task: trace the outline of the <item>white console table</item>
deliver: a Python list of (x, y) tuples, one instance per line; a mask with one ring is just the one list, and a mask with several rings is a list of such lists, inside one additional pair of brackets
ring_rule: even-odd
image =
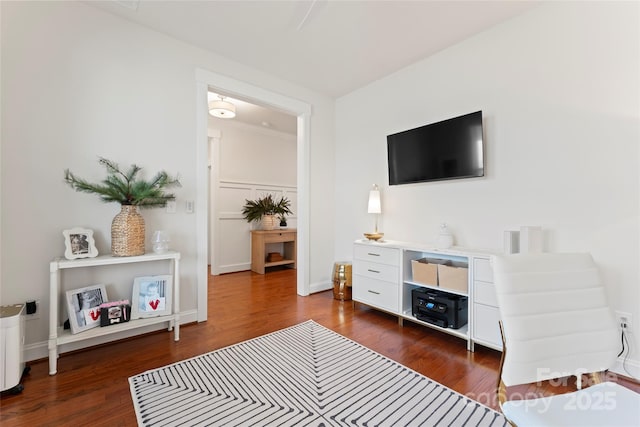
[[(473, 351), (475, 343), (498, 350), (502, 350), (498, 321), (499, 317), (490, 261), (493, 252), (455, 247), (447, 249), (438, 249), (431, 246), (405, 242), (393, 241), (374, 242), (367, 240), (357, 240), (354, 244), (353, 275), (352, 289), (354, 302), (361, 303), (397, 316), (400, 324), (406, 319), (467, 340), (467, 350)], [(419, 320), (412, 314), (412, 290), (418, 288), (434, 289), (452, 294), (468, 296), (468, 324), (458, 329), (445, 328)], [(468, 284), (466, 292), (454, 291), (413, 281), (411, 260), (426, 258), (454, 261), (468, 266)]]
[[(179, 307), (180, 285), (179, 264), (180, 256), (179, 252), (170, 251), (162, 254), (151, 253), (138, 256), (122, 257), (115, 257), (108, 255), (89, 258), (69, 260), (60, 257), (50, 263), (50, 310), (48, 351), (49, 349), (49, 374), (54, 376), (57, 372), (58, 347), (62, 345), (117, 333), (160, 323), (167, 322), (169, 332), (173, 329), (175, 342), (179, 340), (179, 325), (180, 312)], [(86, 268), (100, 266), (106, 266), (168, 260), (171, 264), (171, 274), (173, 278), (173, 294), (172, 313), (168, 315), (132, 320), (128, 322), (110, 326), (93, 328), (73, 335), (69, 330), (64, 330), (59, 323), (58, 315), (59, 307), (59, 298), (65, 294), (60, 290), (61, 280), (61, 270), (76, 268)]]

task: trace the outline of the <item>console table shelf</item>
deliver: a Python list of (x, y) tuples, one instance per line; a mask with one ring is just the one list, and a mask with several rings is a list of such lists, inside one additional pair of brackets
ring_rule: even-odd
[(106, 327), (98, 327), (87, 330), (77, 334), (73, 334), (68, 330), (66, 330), (62, 327), (58, 327), (57, 332), (57, 344), (60, 345), (87, 340), (93, 338), (99, 337), (151, 325), (170, 321), (167, 316), (159, 316), (157, 317), (131, 320), (127, 322)]
[(295, 261), (291, 259), (282, 259), (284, 260), (273, 262), (265, 262), (264, 265), (265, 268), (270, 267), (283, 265), (287, 265), (295, 263)]
[[(180, 317), (179, 302), (180, 289), (179, 270), (180, 252), (170, 251), (162, 254), (152, 253), (138, 256), (124, 257), (115, 257), (108, 255), (99, 256), (94, 258), (88, 258), (69, 260), (60, 257), (50, 263), (50, 307), (49, 330), (49, 375), (55, 375), (57, 371), (58, 346), (114, 334), (161, 323), (167, 323), (167, 329), (174, 332), (174, 340), (179, 341), (179, 321)], [(94, 328), (74, 334), (59, 325), (59, 303), (61, 296), (64, 300), (64, 292), (61, 288), (62, 277), (61, 272), (66, 269), (96, 267), (148, 262), (152, 261), (169, 261), (171, 265), (171, 273), (173, 277), (172, 296), (172, 313), (167, 315), (132, 320), (120, 324)]]

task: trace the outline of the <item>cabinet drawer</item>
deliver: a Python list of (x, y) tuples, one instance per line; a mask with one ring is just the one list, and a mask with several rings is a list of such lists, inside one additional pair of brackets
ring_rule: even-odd
[(355, 274), (374, 279), (386, 281), (395, 283), (399, 283), (399, 269), (397, 266), (385, 264), (363, 261), (356, 261), (353, 266)]
[(478, 258), (474, 258), (474, 280), (478, 280), (486, 282), (493, 282), (493, 271), (491, 265), (490, 259)]
[(498, 309), (480, 304), (474, 304), (473, 336), (474, 340), (492, 345), (502, 350), (502, 343), (499, 326), (500, 315)]
[(295, 234), (293, 233), (288, 232), (285, 232), (281, 233), (264, 235), (264, 243), (274, 243), (294, 241), (295, 239)]
[(354, 300), (394, 313), (398, 313), (399, 309), (398, 298), (398, 285), (395, 283), (374, 279), (357, 275), (355, 275), (353, 279), (352, 295)]
[(355, 258), (357, 259), (379, 263), (399, 266), (400, 252), (398, 248), (387, 248), (370, 245), (355, 245), (354, 252)]
[(496, 294), (495, 287), (492, 283), (480, 282), (476, 281), (474, 284), (474, 302), (494, 307), (498, 307), (498, 304)]

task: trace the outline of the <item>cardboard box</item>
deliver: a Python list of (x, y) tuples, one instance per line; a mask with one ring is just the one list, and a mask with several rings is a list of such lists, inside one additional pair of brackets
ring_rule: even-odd
[(426, 258), (415, 260), (411, 260), (413, 282), (416, 282), (432, 286), (437, 286), (438, 282), (437, 269), (437, 264), (432, 263)]
[(466, 264), (461, 265), (454, 262), (450, 262), (446, 264), (440, 264), (437, 266), (438, 274), (438, 286), (444, 290), (451, 290), (467, 294), (468, 292), (468, 268)]

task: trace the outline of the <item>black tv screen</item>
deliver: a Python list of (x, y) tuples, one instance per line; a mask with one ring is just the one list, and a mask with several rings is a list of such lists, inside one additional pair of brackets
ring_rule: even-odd
[(483, 136), (482, 111), (475, 112), (387, 136), (389, 184), (394, 185), (484, 176)]

